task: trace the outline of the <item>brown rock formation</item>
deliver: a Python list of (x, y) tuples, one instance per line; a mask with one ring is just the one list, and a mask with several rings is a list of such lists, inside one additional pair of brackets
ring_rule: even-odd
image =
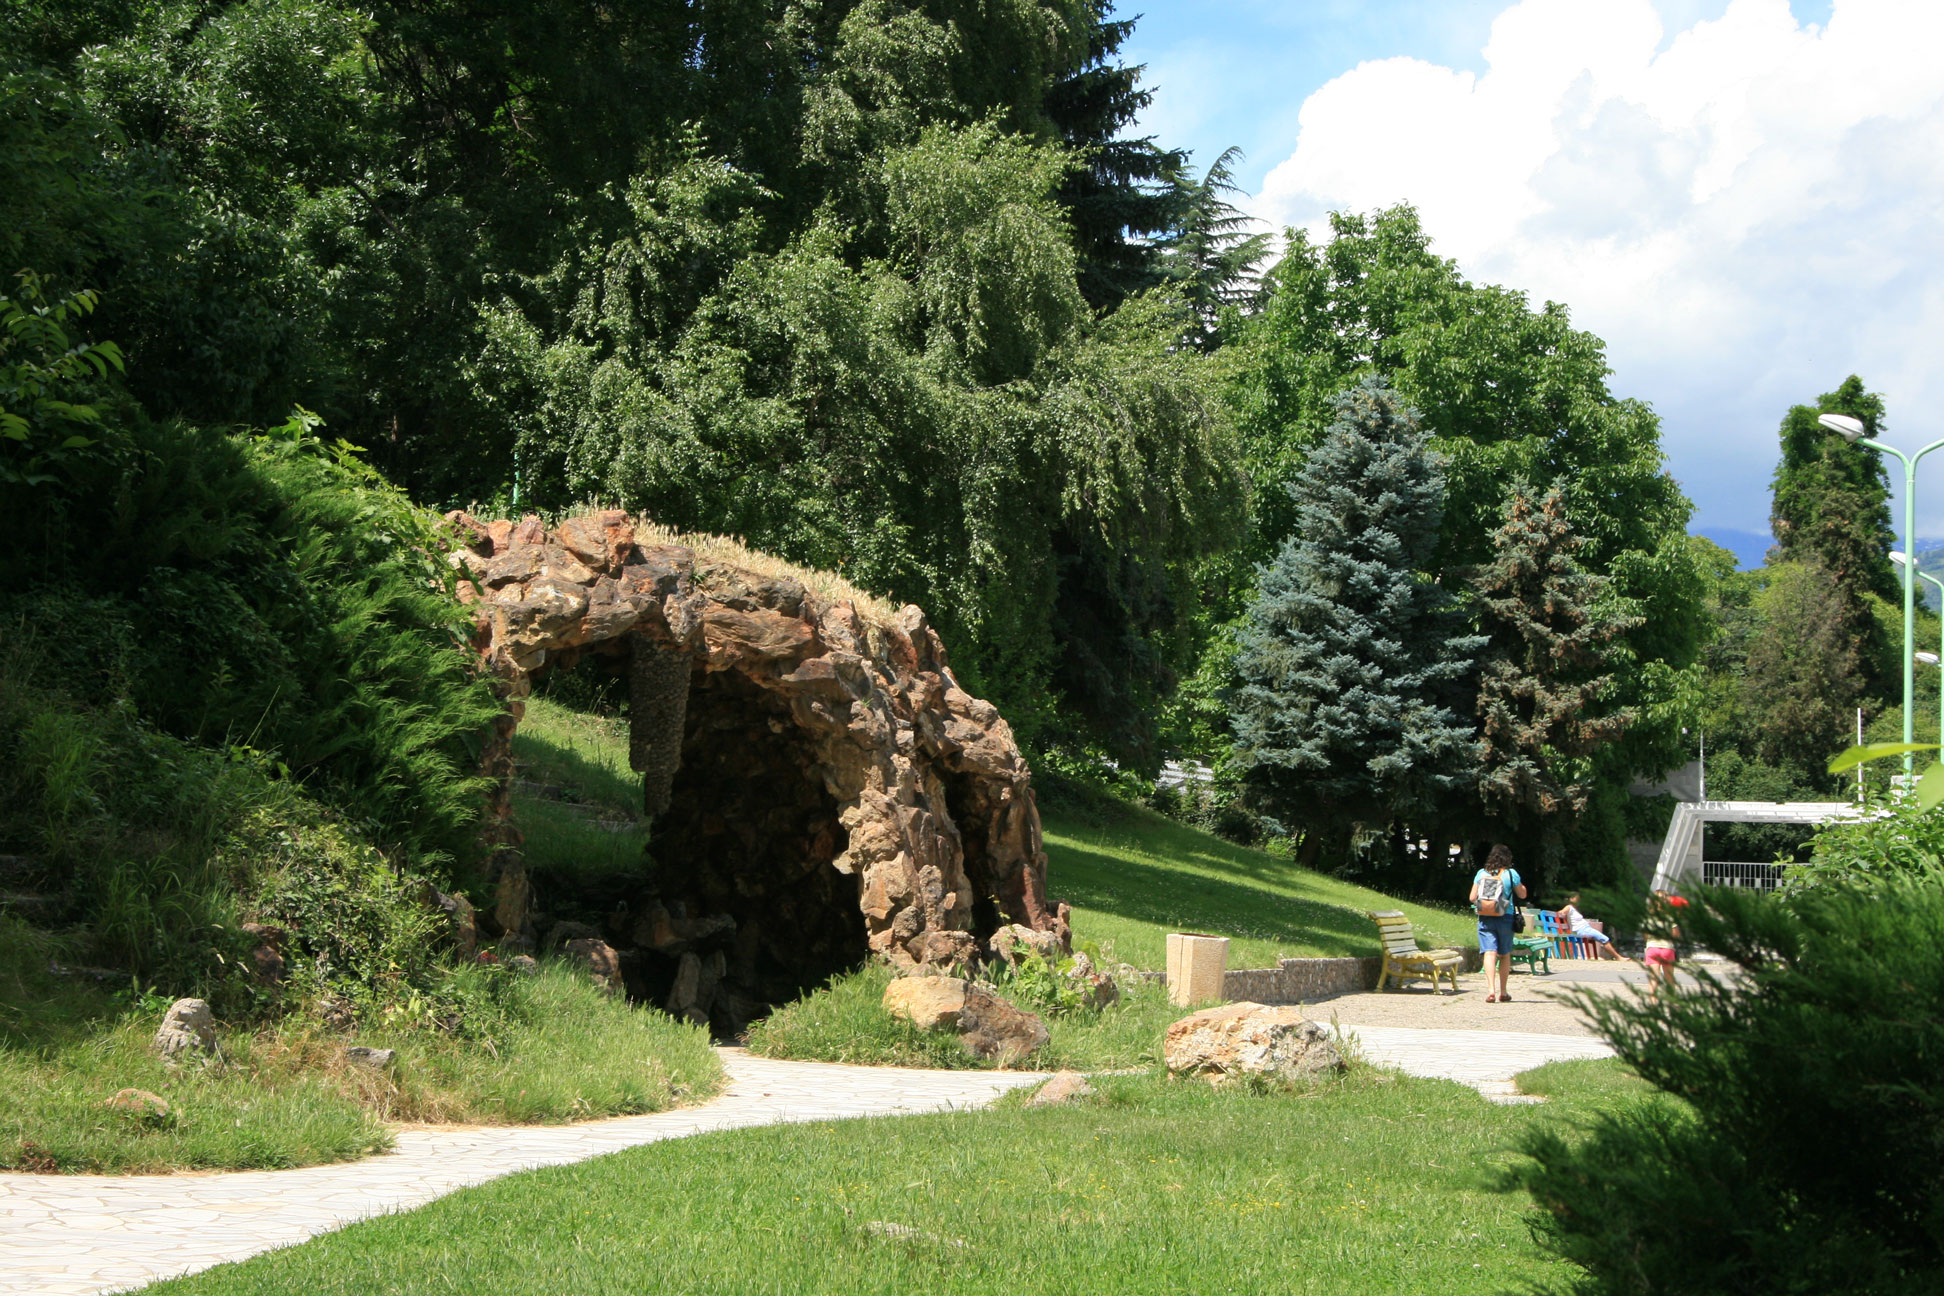
[(1045, 860), (1029, 771), (997, 709), (959, 688), (942, 645), (917, 606), (893, 609), (837, 583), (716, 542), (671, 543), (617, 510), (574, 518), (549, 531), (531, 516), (516, 524), (449, 515), (462, 598), (476, 606), (476, 646), (509, 705), (484, 757), (499, 789), (487, 835), (500, 888), (490, 909), (501, 930), (520, 931), (532, 900), (507, 807), (511, 738), (536, 675), (596, 653), (629, 679), (632, 765), (644, 775), (643, 804), (654, 823), (655, 889), (610, 918), (608, 934), (627, 960), (661, 969), (636, 995), (729, 1022), (873, 953), (905, 971), (970, 964), (991, 934), (1010, 921), (1066, 939), (1064, 916), (1044, 899)]

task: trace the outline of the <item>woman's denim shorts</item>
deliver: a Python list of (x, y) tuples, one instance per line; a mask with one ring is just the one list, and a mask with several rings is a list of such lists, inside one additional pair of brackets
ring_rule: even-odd
[(1514, 936), (1512, 915), (1506, 914), (1493, 917), (1479, 916), (1477, 922), (1479, 948), (1481, 952), (1511, 953), (1514, 949)]

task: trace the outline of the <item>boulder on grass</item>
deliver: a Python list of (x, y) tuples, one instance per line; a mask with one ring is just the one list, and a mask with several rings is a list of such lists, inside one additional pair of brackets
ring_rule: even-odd
[(184, 998), (176, 1000), (167, 1012), (154, 1038), (153, 1047), (166, 1060), (177, 1059), (186, 1054), (216, 1052), (217, 1040), (212, 1013), (206, 1001), (194, 998)]
[(927, 1030), (950, 1028), (956, 1030), (969, 1053), (1005, 1065), (1022, 1060), (1047, 1042), (1049, 1035), (1044, 1022), (1037, 1015), (1021, 1010), (982, 985), (959, 978), (919, 976), (895, 979), (883, 996), (883, 1006), (895, 1016), (902, 1017)]
[(154, 1121), (165, 1120), (171, 1113), (170, 1104), (163, 1098), (149, 1091), (135, 1088), (123, 1088), (102, 1103), (105, 1107), (143, 1120)]
[(933, 976), (898, 977), (888, 985), (882, 1000), (883, 1007), (893, 1015), (910, 1021), (920, 1029), (957, 1028), (971, 982), (958, 978)]
[(618, 952), (598, 938), (585, 938), (566, 941), (562, 951), (572, 963), (588, 973), (596, 986), (610, 993), (618, 993), (623, 985)]
[(1342, 1071), (1345, 1064), (1327, 1029), (1305, 1018), (1299, 1007), (1273, 1007), (1243, 1002), (1203, 1010), (1172, 1023), (1165, 1032), (1164, 1061), (1171, 1076), (1200, 1076), (1216, 1087), (1253, 1078), (1289, 1085)]
[(1056, 1105), (1095, 1095), (1095, 1091), (1083, 1074), (1072, 1071), (1060, 1071), (1024, 1101), (1027, 1107), (1040, 1107)]
[(1049, 962), (1057, 963), (1065, 953), (1058, 935), (1049, 931), (1040, 931), (1022, 924), (1015, 923), (999, 928), (988, 941), (988, 947), (994, 955), (1009, 964), (1016, 964), (1025, 952), (1035, 953)]
[(958, 1027), (962, 1042), (969, 1052), (982, 1059), (994, 1061), (1003, 1067), (1023, 1060), (1048, 1042), (1049, 1032), (1043, 1020), (1037, 1015), (1018, 1008), (984, 987), (974, 983), (967, 990), (966, 1005), (959, 1018)]

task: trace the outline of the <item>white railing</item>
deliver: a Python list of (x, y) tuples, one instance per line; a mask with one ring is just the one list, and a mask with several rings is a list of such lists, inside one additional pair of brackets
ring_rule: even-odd
[(1703, 861), (1701, 881), (1707, 885), (1734, 887), (1772, 892), (1779, 885), (1788, 866), (1779, 864), (1727, 861)]
[(1157, 787), (1184, 788), (1190, 786), (1210, 786), (1213, 782), (1213, 769), (1207, 765), (1193, 760), (1184, 762), (1165, 761), (1156, 780)]

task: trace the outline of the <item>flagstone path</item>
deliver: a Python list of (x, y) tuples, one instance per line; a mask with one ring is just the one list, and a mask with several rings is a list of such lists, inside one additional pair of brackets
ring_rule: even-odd
[[(919, 1070), (776, 1061), (728, 1048), (720, 1050), (730, 1080), (722, 1095), (701, 1107), (566, 1126), (408, 1129), (398, 1133), (394, 1152), (357, 1162), (292, 1170), (149, 1176), (0, 1175), (0, 1296), (83, 1296), (124, 1290), (296, 1243), (366, 1217), (416, 1207), (458, 1189), (526, 1169), (568, 1163), (663, 1139), (758, 1125), (983, 1107), (1012, 1088), (1038, 1083), (1045, 1073)], [(1418, 1075), (1456, 1079), (1502, 1101), (1512, 1094), (1512, 1075), (1551, 1059), (1608, 1055), (1600, 1041), (1559, 1035), (1338, 1024), (1372, 1061)]]

